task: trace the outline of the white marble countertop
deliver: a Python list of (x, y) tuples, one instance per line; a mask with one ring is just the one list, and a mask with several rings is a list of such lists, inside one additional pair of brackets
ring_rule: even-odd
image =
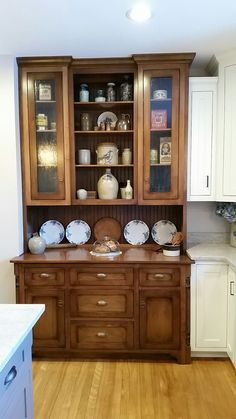
[(228, 244), (212, 244), (202, 243), (204, 244), (199, 244), (188, 249), (187, 253), (190, 258), (195, 261), (216, 261), (228, 263), (232, 268), (236, 269), (236, 249)]
[(45, 309), (45, 304), (0, 304), (0, 371), (1, 371), (15, 352), (19, 346), (33, 327)]

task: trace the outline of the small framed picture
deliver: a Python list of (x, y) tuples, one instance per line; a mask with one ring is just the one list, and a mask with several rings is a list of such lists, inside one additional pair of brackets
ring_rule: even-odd
[(167, 128), (167, 110), (152, 110), (151, 113), (151, 128), (154, 129), (163, 129)]
[(169, 137), (163, 137), (165, 138), (160, 138), (160, 164), (167, 165), (167, 164), (171, 164), (171, 138)]

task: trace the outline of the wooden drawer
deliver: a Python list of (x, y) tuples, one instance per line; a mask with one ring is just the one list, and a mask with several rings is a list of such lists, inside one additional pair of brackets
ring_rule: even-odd
[(129, 349), (133, 347), (133, 322), (118, 321), (114, 321), (110, 322), (105, 321), (89, 322), (90, 321), (83, 322), (80, 321), (76, 322), (71, 322), (70, 339), (71, 345), (71, 349)]
[(64, 285), (65, 280), (65, 276), (64, 269), (60, 268), (52, 267), (53, 268), (45, 267), (25, 267), (24, 272), (25, 284), (28, 285), (32, 286), (33, 285), (37, 286), (46, 285)]
[(176, 268), (147, 267), (147, 268), (140, 269), (139, 280), (140, 278), (140, 285), (145, 287), (166, 286), (178, 286), (180, 283), (180, 269)]
[(79, 267), (75, 269), (70, 269), (70, 283), (73, 285), (100, 285), (129, 285), (133, 284), (133, 269), (128, 267), (103, 267), (98, 265), (95, 267), (88, 268), (83, 267)]
[(102, 289), (96, 290), (80, 290), (74, 289), (70, 291), (70, 312), (72, 317), (107, 317), (109, 314), (109, 317), (133, 317), (133, 292), (128, 290), (101, 290)]

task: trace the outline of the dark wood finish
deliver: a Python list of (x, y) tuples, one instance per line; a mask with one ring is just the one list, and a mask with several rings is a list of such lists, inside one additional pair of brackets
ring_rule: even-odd
[[(90, 357), (105, 356), (107, 350), (107, 356), (119, 356), (121, 351), (128, 357), (155, 355), (157, 357), (164, 354), (173, 356), (181, 363), (190, 362), (189, 326), (189, 280), (191, 260), (185, 255), (168, 258), (155, 251), (155, 246), (147, 246), (133, 247), (129, 245), (121, 245), (122, 255), (109, 259), (90, 256), (91, 245), (75, 248), (49, 249), (42, 255), (25, 254), (13, 259), (19, 284), (19, 302), (46, 302), (46, 316), (35, 336), (34, 350), (37, 355), (44, 356), (50, 355), (70, 356), (82, 356), (83, 351)], [(45, 278), (45, 273), (50, 276)]]
[(65, 347), (66, 336), (65, 335), (65, 298), (64, 291), (59, 289), (46, 287), (33, 287), (25, 289), (25, 303), (34, 304), (45, 304), (45, 311), (35, 327), (33, 331), (34, 347), (37, 348), (61, 348)]
[(178, 350), (180, 345), (180, 294), (179, 290), (173, 289), (161, 289), (156, 290), (155, 288), (147, 290), (140, 290), (140, 344), (141, 348), (146, 348), (158, 350), (159, 349), (174, 349)]
[(131, 268), (123, 267), (121, 264), (119, 267), (115, 266), (115, 267), (100, 266), (95, 268), (91, 267), (92, 268), (84, 267), (74, 268), (70, 269), (70, 281), (71, 285), (76, 286), (112, 286), (117, 285), (124, 286), (133, 285), (133, 269)]
[(132, 322), (123, 321), (89, 321), (84, 322), (82, 321), (72, 321), (70, 326), (71, 332), (71, 336), (70, 340), (72, 349), (83, 350), (107, 350), (105, 349), (114, 350), (123, 349), (127, 350), (132, 349), (133, 345), (133, 326)]
[[(119, 223), (122, 232), (127, 223), (133, 219), (143, 220), (151, 228), (158, 220), (171, 220), (186, 237), (186, 160), (188, 69), (195, 54), (138, 54), (125, 58), (75, 59), (71, 57), (50, 57), (18, 58), (20, 82), (20, 102), (22, 154), (24, 247), (27, 253), (27, 239), (47, 220), (56, 219), (66, 227), (72, 220), (81, 219), (88, 223), (92, 232), (88, 245), (70, 248), (47, 249), (43, 255), (33, 255), (26, 253), (12, 260), (17, 280), (17, 302), (46, 302), (46, 312), (35, 328), (34, 351), (39, 355), (87, 356), (91, 357), (102, 356), (146, 357), (150, 356), (169, 355), (176, 357), (180, 363), (190, 362), (189, 327), (189, 289), (190, 261), (185, 255), (169, 258), (156, 252), (157, 246), (150, 236), (145, 246), (138, 247), (127, 245), (122, 233), (120, 238), (122, 254), (115, 258), (109, 259), (90, 256), (90, 250), (95, 239), (94, 230), (97, 221), (104, 217), (112, 217)], [(57, 133), (59, 141), (59, 186), (56, 194), (38, 194), (35, 119), (33, 84), (35, 78), (55, 78), (57, 89)], [(172, 132), (169, 127), (163, 132), (172, 134), (172, 152), (174, 157), (171, 174), (171, 191), (167, 193), (149, 193), (149, 174), (150, 136), (156, 134), (150, 128), (150, 78), (154, 76), (173, 76), (172, 115)], [(76, 189), (83, 188), (92, 191), (97, 189), (97, 181), (107, 168), (96, 163), (96, 149), (98, 144), (105, 141), (116, 143), (119, 150), (129, 147), (132, 151), (132, 164), (123, 166), (120, 157), (117, 165), (112, 166), (112, 172), (120, 184), (130, 179), (133, 187), (133, 200), (121, 200), (120, 192), (117, 200), (103, 200), (97, 199), (77, 200)], [(105, 132), (93, 130), (99, 115), (105, 111), (113, 111), (118, 117), (123, 113), (129, 113), (131, 118), (130, 130), (126, 132), (111, 131)], [(108, 82), (116, 82), (118, 101), (99, 103), (94, 101), (96, 89), (105, 87)], [(129, 75), (133, 88), (133, 98), (129, 102), (121, 101), (118, 88), (123, 81), (125, 75)], [(92, 158), (91, 165), (80, 165), (76, 158), (79, 148), (90, 148)], [(89, 83), (92, 102), (81, 103), (78, 96), (80, 83)], [(80, 118), (82, 112), (89, 112), (93, 123), (90, 131), (81, 131)], [(64, 238), (62, 244), (68, 244)]]
[(110, 217), (103, 217), (96, 222), (94, 226), (94, 235), (97, 240), (100, 240), (104, 238), (104, 236), (108, 236), (116, 240), (120, 240), (121, 234), (122, 232), (120, 223), (115, 219)]
[(89, 290), (80, 289), (80, 290), (71, 289), (70, 294), (70, 311), (71, 317), (108, 317), (133, 317), (133, 292), (125, 290), (121, 290), (116, 288), (112, 290), (103, 289), (103, 290), (98, 289), (94, 290), (89, 289)]

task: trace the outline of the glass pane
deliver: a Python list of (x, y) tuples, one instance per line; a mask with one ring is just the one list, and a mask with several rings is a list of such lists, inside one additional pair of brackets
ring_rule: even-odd
[(58, 159), (57, 136), (57, 129), (56, 122), (57, 118), (56, 111), (56, 87), (54, 79), (50, 79), (46, 80), (35, 80), (35, 107), (36, 139), (37, 176), (38, 186), (38, 192), (46, 192), (53, 193), (58, 191)]
[(172, 144), (171, 140), (172, 120), (172, 77), (151, 77), (150, 92), (150, 169), (150, 192), (171, 192), (171, 148)]

